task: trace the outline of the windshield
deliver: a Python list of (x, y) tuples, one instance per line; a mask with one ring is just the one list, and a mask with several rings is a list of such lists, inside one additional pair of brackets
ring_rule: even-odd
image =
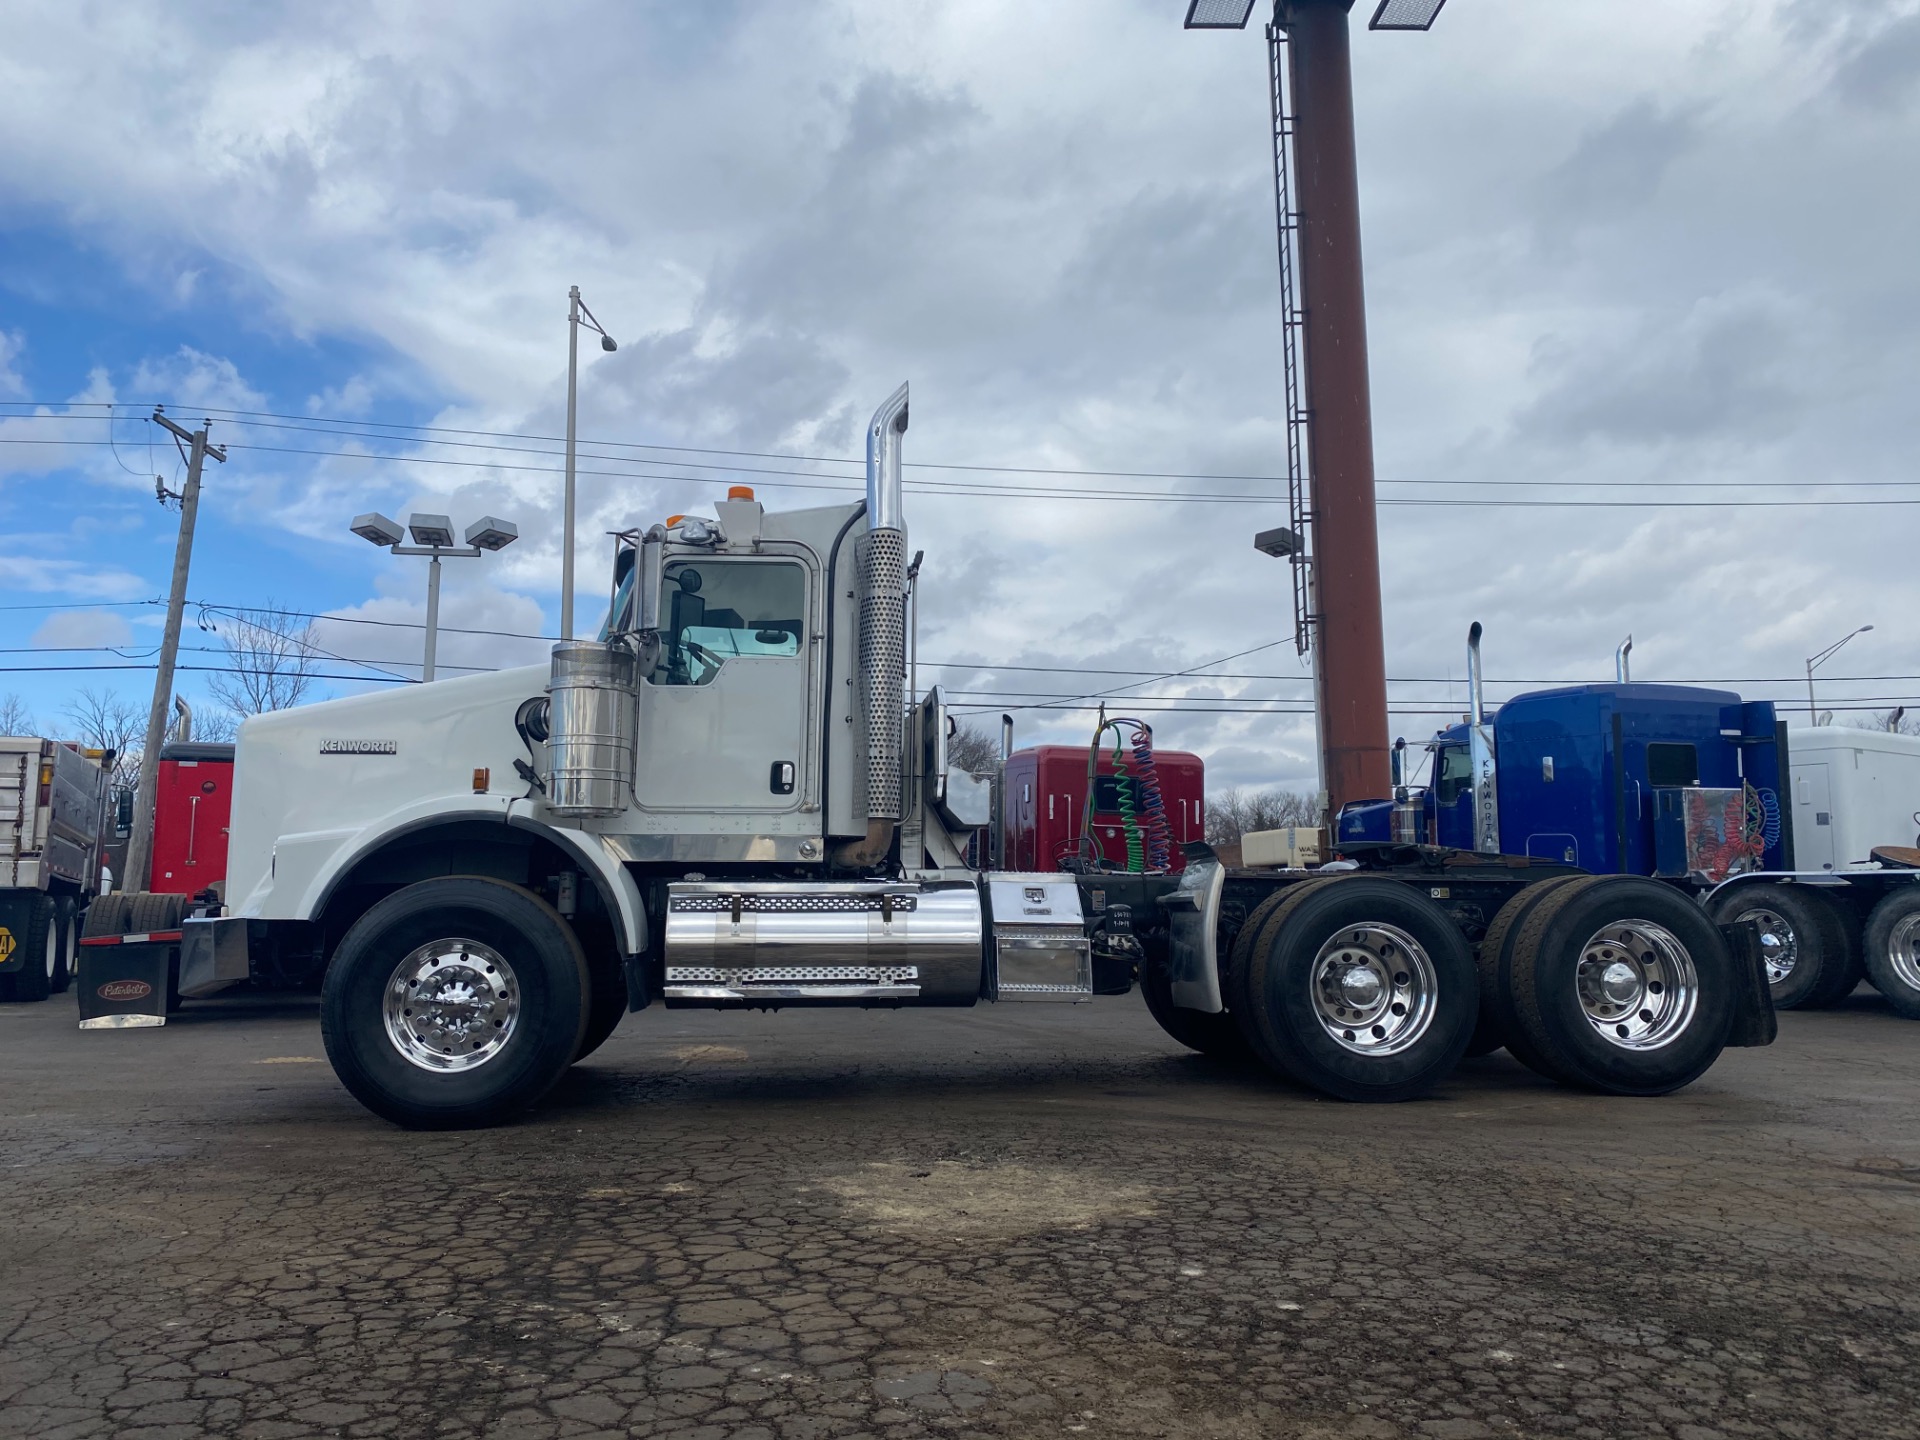
[(638, 572), (636, 567), (630, 567), (618, 586), (614, 599), (598, 632), (597, 638), (603, 642), (610, 638), (615, 617), (625, 615), (629, 607)]

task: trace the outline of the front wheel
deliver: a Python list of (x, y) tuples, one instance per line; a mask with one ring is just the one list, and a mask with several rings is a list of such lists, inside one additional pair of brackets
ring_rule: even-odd
[(1869, 979), (1899, 1014), (1908, 1019), (1920, 1019), (1920, 886), (1904, 886), (1883, 897), (1872, 910), (1865, 929), (1865, 962)]
[(1245, 952), (1247, 965), (1240, 983), (1247, 1004), (1236, 1018), (1260, 1057), (1308, 1086), (1342, 1100), (1399, 1101), (1422, 1096), (1454, 1069), (1466, 1050), (1478, 1017), (1478, 981), (1468, 944), (1448, 916), (1426, 898), (1399, 881), (1359, 876), (1330, 882), (1275, 908)]
[(376, 1114), (410, 1128), (448, 1128), (495, 1123), (536, 1101), (563, 1072), (581, 1047), (587, 1013), (587, 968), (580, 946), (564, 919), (540, 897), (521, 887), (478, 876), (421, 881), (383, 899), (352, 926), (334, 954), (322, 987), (322, 1035), (330, 1061), (346, 1089)]

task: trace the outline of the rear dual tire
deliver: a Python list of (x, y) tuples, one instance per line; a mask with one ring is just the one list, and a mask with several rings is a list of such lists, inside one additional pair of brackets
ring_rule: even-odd
[(1495, 962), (1503, 967), (1504, 1026), (1509, 1048), (1531, 1068), (1567, 1083), (1612, 1094), (1646, 1096), (1669, 1093), (1692, 1082), (1718, 1059), (1731, 1030), (1739, 981), (1734, 958), (1716, 926), (1696, 904), (1657, 881), (1617, 876), (1580, 878), (1554, 885), (1515, 918)]
[(1900, 1016), (1920, 1021), (1920, 884), (1901, 887), (1882, 898), (1871, 911), (1864, 934), (1865, 965), (1869, 979)]
[(1472, 1037), (1477, 1014), (1477, 982), (1468, 945), (1449, 917), (1412, 888), (1395, 880), (1343, 877), (1305, 884), (1270, 898), (1253, 913), (1235, 945), (1230, 980), (1234, 1017), (1249, 1046), (1268, 1066), (1334, 1098), (1364, 1102), (1398, 1102), (1424, 1096), (1454, 1069)]
[(1861, 955), (1850, 941), (1847, 924), (1832, 905), (1805, 894), (1802, 887), (1782, 884), (1759, 884), (1738, 887), (1720, 898), (1711, 909), (1714, 920), (1724, 926), (1750, 921), (1758, 926), (1773, 1004), (1776, 1010), (1826, 1008), (1838, 1003), (1854, 990), (1865, 973)]
[(23, 933), (14, 937), (15, 949), (22, 959), (21, 968), (10, 975), (0, 977), (0, 998), (27, 1003), (44, 1002), (52, 992), (59, 950), (58, 906), (55, 897), (38, 893), (27, 902), (27, 921)]

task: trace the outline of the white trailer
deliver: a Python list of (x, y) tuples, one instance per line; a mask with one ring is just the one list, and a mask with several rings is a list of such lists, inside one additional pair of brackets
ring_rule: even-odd
[(108, 813), (110, 752), (103, 754), (37, 737), (0, 737), (0, 1000), (39, 1001), (66, 990), (71, 982), (81, 915), (98, 890)]
[(1871, 864), (1876, 847), (1920, 847), (1920, 736), (1836, 726), (1788, 727), (1796, 869), (1832, 870)]

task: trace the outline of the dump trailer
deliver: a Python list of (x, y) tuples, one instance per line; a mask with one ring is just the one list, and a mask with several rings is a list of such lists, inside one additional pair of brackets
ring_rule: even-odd
[(109, 828), (108, 799), (112, 752), (86, 751), (78, 746), (35, 737), (0, 737), (0, 1001), (39, 1001), (68, 990), (75, 968), (75, 944), (85, 911), (99, 891), (103, 842)]
[[(1756, 924), (1776, 1009), (1833, 1005), (1868, 977), (1902, 1015), (1920, 1019), (1920, 845), (1914, 836), (1920, 799), (1920, 738), (1852, 729), (1788, 727), (1768, 701), (1750, 701), (1720, 689), (1630, 682), (1573, 686), (1520, 694), (1489, 713), (1480, 685), (1480, 626), (1469, 633), (1469, 717), (1431, 739), (1429, 784), (1398, 786), (1393, 797), (1349, 804), (1336, 820), (1341, 853), (1430, 845), (1567, 863), (1598, 873), (1646, 876), (1685, 894), (1718, 924)], [(1406, 752), (1398, 742), (1396, 772)]]
[(1330, 873), (1227, 868), (1203, 844), (1186, 845), (1174, 874), (1173, 821), (1139, 765), (1152, 748), (1140, 722), (1103, 718), (1094, 748), (1131, 757), (1139, 848), (1088, 845), (1032, 870), (973, 870), (962, 846), (989, 819), (988, 789), (946, 763), (951, 726), (938, 688), (916, 701), (905, 694), (908, 533), (899, 472), (909, 395), (904, 385), (872, 417), (864, 503), (770, 514), (743, 488), (703, 517), (682, 516), (614, 538), (608, 616), (596, 637), (556, 643), (549, 663), (254, 716), (239, 732), (223, 913), (183, 920), (181, 992), (202, 994), (270, 967), (323, 972), (323, 1043), (340, 1080), (374, 1112), (408, 1126), (484, 1124), (531, 1103), (634, 1009), (935, 1006), (1078, 1001), (1138, 983), (1159, 1023), (1193, 1049), (1257, 1060), (1327, 1094), (1360, 1101), (1423, 1095), (1451, 1071), (1473, 1038), (1484, 992), (1508, 996), (1525, 1044), (1561, 1080), (1617, 1093), (1660, 1094), (1698, 1077), (1729, 1043), (1766, 1043), (1772, 1019), (1755, 947), (1740, 948), (1672, 888), (1629, 876), (1591, 876), (1559, 860), (1425, 850), (1346, 861)]

